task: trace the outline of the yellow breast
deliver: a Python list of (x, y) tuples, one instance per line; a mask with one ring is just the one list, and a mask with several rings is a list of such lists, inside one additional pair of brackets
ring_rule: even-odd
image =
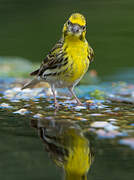
[(89, 61), (87, 57), (88, 55), (88, 50), (87, 52), (88, 46), (87, 42), (84, 42), (80, 40), (76, 37), (75, 36), (73, 37), (74, 36), (66, 38), (66, 39), (63, 49), (64, 47), (67, 49), (65, 49), (68, 59), (68, 68), (67, 73), (69, 73), (69, 79), (68, 77), (67, 81), (74, 82), (80, 79), (85, 73), (88, 69), (89, 63)]

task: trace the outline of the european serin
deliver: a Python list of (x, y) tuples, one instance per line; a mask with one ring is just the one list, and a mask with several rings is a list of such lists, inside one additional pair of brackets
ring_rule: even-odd
[(43, 80), (49, 83), (54, 97), (55, 106), (58, 107), (58, 103), (56, 99), (55, 88), (68, 88), (71, 93), (71, 94), (76, 100), (78, 105), (82, 104), (73, 91), (74, 87), (76, 86), (83, 76), (87, 71), (90, 63), (93, 60), (94, 54), (93, 50), (89, 45), (85, 37), (86, 31), (86, 21), (84, 16), (78, 13), (73, 13), (64, 25), (63, 27), (62, 36), (61, 38), (51, 50), (43, 61), (39, 69), (38, 69), (30, 74), (35, 77), (32, 81), (25, 85), (22, 89), (28, 88)]

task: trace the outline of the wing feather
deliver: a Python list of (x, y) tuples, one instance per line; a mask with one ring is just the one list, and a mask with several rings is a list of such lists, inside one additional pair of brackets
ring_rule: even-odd
[(60, 39), (57, 43), (52, 49), (46, 57), (42, 62), (42, 63), (39, 69), (38, 69), (30, 74), (31, 75), (33, 75), (42, 76), (43, 74), (46, 70), (50, 70), (55, 69), (61, 66), (61, 63), (64, 58), (64, 56), (63, 58), (64, 54), (62, 50), (63, 43), (63, 39)]
[(92, 48), (90, 47), (92, 46), (88, 46), (88, 58), (91, 63), (94, 59), (94, 52)]

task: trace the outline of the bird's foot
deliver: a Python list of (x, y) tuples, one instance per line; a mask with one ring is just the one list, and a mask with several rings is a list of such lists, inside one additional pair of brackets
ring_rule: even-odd
[(83, 106), (84, 104), (79, 100), (77, 100), (77, 106)]

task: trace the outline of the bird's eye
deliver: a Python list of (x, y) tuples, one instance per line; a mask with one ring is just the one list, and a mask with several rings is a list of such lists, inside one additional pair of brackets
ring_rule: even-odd
[(68, 20), (67, 24), (70, 25), (72, 23)]
[(85, 30), (86, 28), (86, 26), (82, 26), (82, 29)]

